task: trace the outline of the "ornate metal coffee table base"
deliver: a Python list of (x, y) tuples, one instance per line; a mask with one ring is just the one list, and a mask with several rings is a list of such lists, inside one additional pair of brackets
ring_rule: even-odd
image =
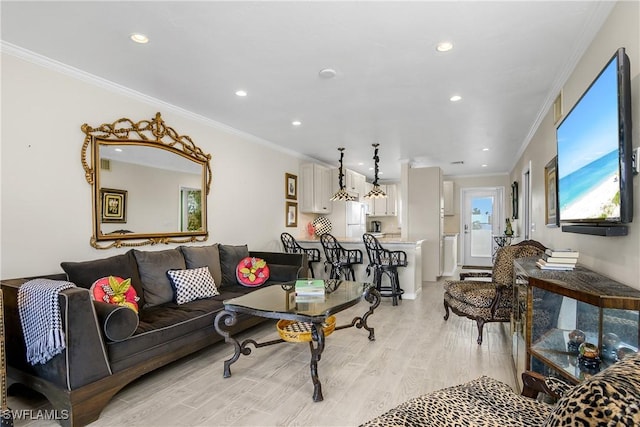
[[(227, 378), (231, 376), (230, 366), (237, 361), (241, 355), (250, 355), (252, 350), (248, 345), (258, 348), (286, 342), (283, 338), (259, 343), (252, 339), (246, 339), (240, 342), (230, 334), (228, 329), (236, 324), (238, 314), (233, 311), (224, 310), (219, 312), (215, 319), (214, 326), (217, 332), (225, 338), (225, 342), (232, 344), (234, 347), (234, 353), (232, 357), (224, 361), (223, 377)], [(311, 378), (314, 386), (313, 399), (316, 402), (323, 400), (322, 388), (318, 375), (318, 364), (325, 346), (325, 337), (322, 322), (312, 323), (312, 339), (309, 343), (311, 355), (310, 368)], [(381, 298), (379, 292), (374, 288), (369, 288), (364, 297), (370, 304), (368, 311), (361, 317), (356, 317), (348, 324), (337, 326), (335, 330), (350, 328), (354, 326), (359, 329), (363, 328), (369, 332), (368, 338), (371, 342), (375, 340), (374, 328), (368, 326), (367, 320), (373, 313), (380, 303)]]

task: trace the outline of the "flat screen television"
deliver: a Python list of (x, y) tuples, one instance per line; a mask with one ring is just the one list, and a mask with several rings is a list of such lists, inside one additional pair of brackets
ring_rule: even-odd
[(560, 222), (597, 225), (613, 225), (629, 223), (633, 217), (632, 125), (630, 64), (624, 48), (620, 48), (557, 127), (557, 167), (558, 209)]

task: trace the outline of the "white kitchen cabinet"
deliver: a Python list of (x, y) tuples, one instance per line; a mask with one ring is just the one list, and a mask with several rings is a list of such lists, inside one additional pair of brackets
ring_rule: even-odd
[[(397, 216), (397, 184), (388, 184), (386, 185), (380, 185), (380, 188), (387, 194), (387, 198), (368, 199), (369, 207), (369, 216)], [(373, 187), (370, 183), (368, 192)]]
[(385, 191), (387, 193), (386, 215), (389, 216), (397, 216), (397, 184), (387, 184)]
[(300, 170), (300, 203), (299, 210), (303, 213), (312, 213), (327, 214), (331, 212), (332, 205), (330, 199), (333, 195), (332, 188), (332, 180), (331, 169), (317, 164), (310, 163), (301, 165)]
[[(365, 182), (366, 177), (363, 175), (348, 169), (344, 169), (343, 184), (348, 193), (357, 197), (358, 201), (365, 202), (364, 195), (369, 191), (365, 189), (366, 180)], [(331, 196), (340, 189), (339, 180), (339, 172), (337, 168), (335, 169), (331, 169), (332, 179), (332, 192)]]
[(347, 191), (352, 194), (357, 195), (361, 202), (364, 196), (365, 192), (364, 190), (365, 186), (365, 180), (367, 178), (363, 175), (351, 170), (346, 170), (346, 179), (345, 186)]
[(452, 216), (455, 214), (454, 209), (454, 185), (453, 181), (443, 181), (444, 213), (445, 216)]

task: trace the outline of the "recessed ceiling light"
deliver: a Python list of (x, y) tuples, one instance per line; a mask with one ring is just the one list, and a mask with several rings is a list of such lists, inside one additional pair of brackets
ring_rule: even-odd
[(483, 148), (482, 151), (486, 152), (490, 150), (489, 148)]
[(369, 170), (374, 170), (374, 168), (373, 167), (369, 167)]
[(482, 168), (489, 166), (486, 164), (482, 164), (481, 167), (484, 167)]
[(245, 97), (247, 96), (247, 92), (244, 90), (239, 90), (235, 92), (236, 95), (240, 97)]
[(299, 126), (303, 123), (302, 122), (298, 120), (293, 120), (291, 124), (294, 126)]
[(120, 148), (115, 148), (114, 151), (118, 152), (122, 152), (124, 151)]
[(336, 76), (336, 72), (334, 69), (328, 68), (326, 68), (319, 71), (319, 76), (325, 79), (330, 79)]
[(130, 35), (130, 39), (135, 42), (141, 44), (145, 44), (149, 42), (149, 40), (147, 36), (143, 34), (139, 33), (134, 33)]
[(436, 45), (436, 50), (440, 52), (445, 52), (450, 51), (453, 47), (453, 43), (451, 42), (441, 42)]
[(362, 162), (358, 162), (358, 165), (361, 166), (365, 163)]
[(450, 97), (450, 101), (455, 102), (459, 101), (463, 98), (459, 95), (455, 95)]

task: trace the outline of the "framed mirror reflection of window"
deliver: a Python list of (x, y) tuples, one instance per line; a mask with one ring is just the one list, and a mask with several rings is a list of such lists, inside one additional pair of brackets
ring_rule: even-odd
[(207, 198), (211, 184), (210, 155), (205, 153), (186, 135), (181, 135), (165, 124), (158, 112), (154, 119), (137, 122), (124, 118), (95, 127), (85, 124), (81, 127), (86, 136), (82, 149), (82, 163), (87, 181), (92, 186), (93, 224), (92, 246), (101, 249), (125, 246), (138, 246), (159, 243), (182, 243), (206, 240), (208, 236), (207, 219)]

